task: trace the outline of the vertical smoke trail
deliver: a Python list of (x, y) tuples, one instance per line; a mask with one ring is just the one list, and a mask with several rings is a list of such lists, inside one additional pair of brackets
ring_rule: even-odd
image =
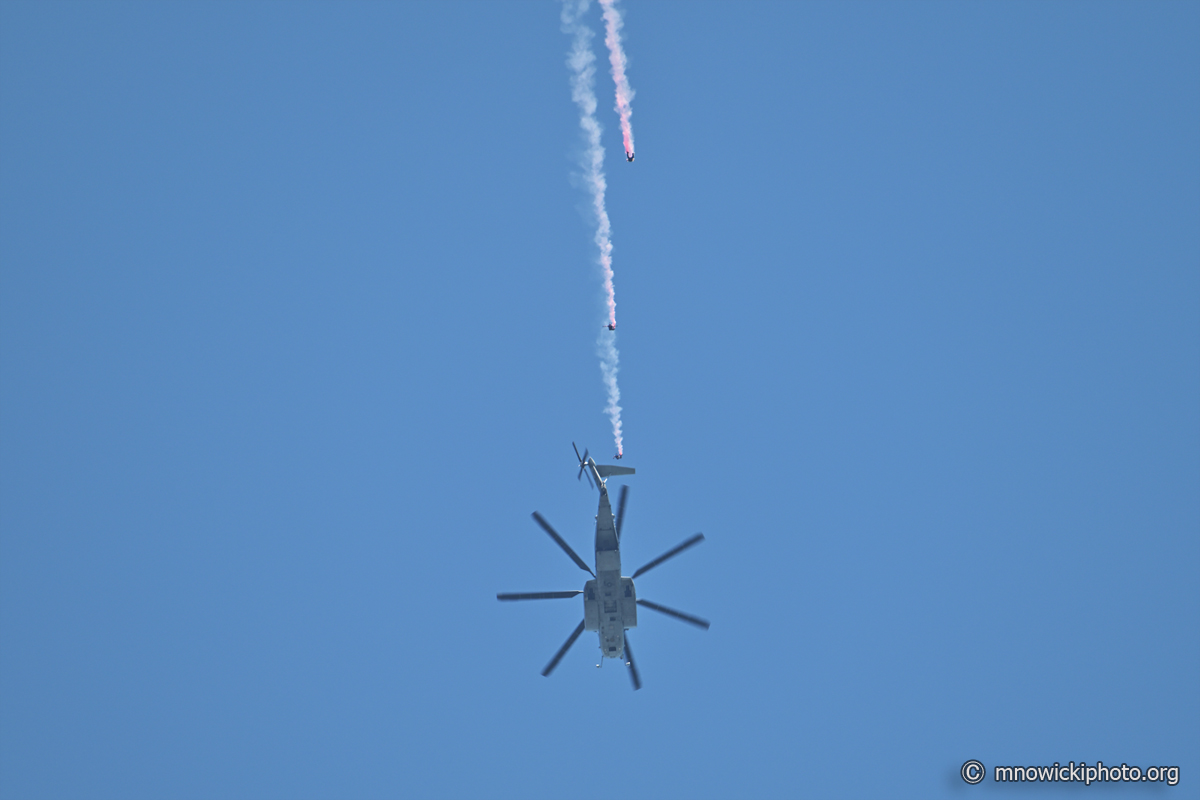
[(613, 282), (611, 228), (605, 205), (606, 179), (602, 168), (603, 150), (600, 143), (601, 129), (595, 115), (597, 103), (593, 88), (595, 68), (590, 42), (594, 32), (579, 20), (588, 7), (588, 0), (564, 0), (562, 15), (563, 31), (573, 35), (573, 47), (567, 62), (571, 70), (572, 97), (580, 109), (580, 124), (584, 134), (585, 146), (582, 163), (584, 184), (592, 195), (592, 202), (597, 221), (597, 229), (594, 239), (598, 248), (608, 311), (607, 323), (597, 343), (603, 379), (607, 389), (607, 404), (605, 410), (610, 418), (618, 455), (623, 454), (623, 442), (619, 403), (620, 395), (617, 383), (618, 355), (615, 345), (615, 292)]
[(599, 0), (602, 7), (606, 30), (605, 42), (609, 50), (612, 73), (616, 89), (616, 109), (619, 115), (625, 150), (628, 157), (634, 153), (634, 142), (630, 118), (632, 114), (631, 104), (634, 94), (625, 73), (627, 62), (620, 40), (620, 33), (623, 23), (621, 13), (615, 6), (616, 0)]

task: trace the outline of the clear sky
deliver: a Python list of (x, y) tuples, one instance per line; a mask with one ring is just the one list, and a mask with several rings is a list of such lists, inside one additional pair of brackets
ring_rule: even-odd
[(496, 592), (581, 588), (585, 577), (530, 520), (539, 509), (588, 560), (597, 496), (575, 478), (571, 440), (605, 458), (612, 450), (595, 342), (604, 313), (585, 195), (571, 180), (581, 145), (557, 3), (17, 3), (0, 5), (0, 795), (6, 798), (699, 798), (1063, 796), (1070, 787), (964, 785), (959, 766), (1099, 761), (1182, 767), (1173, 796), (1196, 796), (1200, 772), (1200, 6), (1195, 3), (624, 3), (637, 162), (625, 163), (607, 73), (598, 81), (612, 224), (626, 460), (636, 468), (622, 545), (630, 569), (701, 530), (707, 542), (638, 580), (639, 595), (711, 619), (708, 633), (646, 611), (631, 636), (645, 685), (638, 693), (588, 633), (547, 680), (538, 673), (582, 616), (578, 600), (500, 605)]

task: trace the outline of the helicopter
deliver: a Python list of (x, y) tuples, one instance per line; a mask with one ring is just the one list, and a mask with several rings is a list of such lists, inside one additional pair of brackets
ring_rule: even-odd
[(622, 659), (628, 668), (634, 691), (640, 689), (642, 685), (626, 631), (636, 627), (638, 606), (653, 610), (706, 630), (711, 626), (707, 620), (637, 597), (634, 579), (704, 540), (704, 535), (700, 532), (646, 564), (627, 577), (621, 575), (620, 539), (629, 486), (622, 485), (615, 519), (612, 510), (605, 481), (611, 476), (635, 475), (635, 468), (596, 464), (586, 449), (582, 457), (572, 442), (579, 465), (578, 481), (586, 472), (591, 486), (598, 489), (600, 494), (595, 534), (595, 572), (584, 562), (541, 514), (535, 511), (531, 516), (582, 570), (592, 575), (582, 590), (516, 593), (497, 593), (497, 600), (504, 601), (547, 599), (565, 599), (584, 594), (584, 618), (541, 672), (547, 678), (585, 630), (598, 632), (602, 658)]

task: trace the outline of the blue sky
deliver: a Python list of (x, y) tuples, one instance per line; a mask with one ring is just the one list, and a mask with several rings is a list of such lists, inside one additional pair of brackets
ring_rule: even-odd
[(570, 179), (581, 144), (556, 3), (6, 3), (0, 13), (0, 795), (7, 797), (848, 797), (1060, 796), (1066, 787), (965, 786), (958, 766), (1089, 761), (1180, 766), (1182, 797), (1200, 778), (1200, 6), (1182, 3), (626, 3), (637, 162), (624, 163), (608, 76), (599, 81), (612, 218), (630, 504), (622, 543), (628, 569), (702, 530), (707, 542), (638, 580), (639, 595), (713, 620), (707, 633), (647, 612), (631, 636), (646, 687), (635, 694), (613, 661), (598, 671), (594, 635), (582, 637), (549, 680), (538, 672), (582, 616), (576, 600), (501, 606), (495, 592), (581, 588), (582, 575), (528, 517), (539, 509), (581, 553), (589, 550), (596, 495), (575, 480), (570, 443), (611, 451), (595, 342), (603, 313), (585, 197)]

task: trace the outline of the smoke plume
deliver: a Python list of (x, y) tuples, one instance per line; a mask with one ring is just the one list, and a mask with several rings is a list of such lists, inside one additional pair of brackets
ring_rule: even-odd
[(607, 391), (607, 404), (605, 410), (610, 419), (618, 455), (623, 453), (620, 395), (617, 383), (618, 353), (615, 345), (616, 308), (612, 264), (611, 224), (605, 206), (606, 179), (603, 169), (603, 150), (601, 146), (601, 127), (596, 118), (597, 99), (594, 92), (595, 58), (591, 48), (592, 30), (581, 20), (588, 7), (588, 0), (565, 0), (562, 13), (563, 31), (573, 36), (572, 48), (567, 62), (571, 72), (572, 97), (580, 110), (580, 122), (585, 145), (581, 163), (583, 183), (591, 198), (597, 226), (594, 240), (599, 251), (598, 260), (601, 270), (607, 306), (607, 322), (598, 341), (598, 352), (601, 359), (601, 371)]

